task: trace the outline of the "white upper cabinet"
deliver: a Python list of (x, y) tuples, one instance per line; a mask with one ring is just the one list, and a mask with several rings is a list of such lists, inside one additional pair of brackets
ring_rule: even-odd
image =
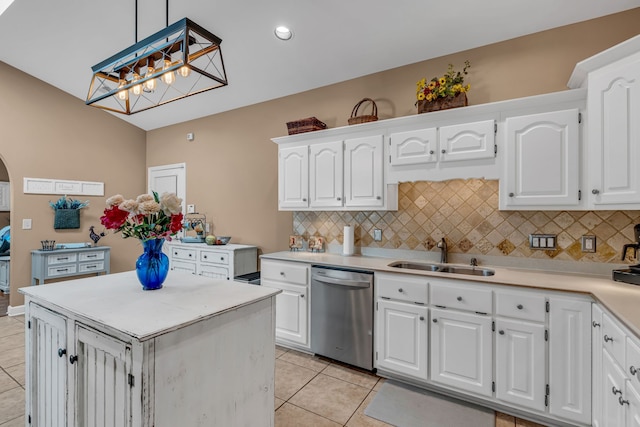
[(579, 203), (579, 144), (580, 140), (579, 129), (579, 112), (577, 108), (566, 110), (540, 113), (506, 118), (505, 123), (505, 164), (500, 201), (500, 209), (538, 209), (545, 206), (564, 207), (576, 207)]
[(292, 147), (280, 148), (278, 161), (279, 167), (279, 186), (278, 191), (279, 203), (279, 207), (285, 209), (308, 208), (308, 185), (309, 173), (308, 146)]
[(420, 129), (412, 131), (398, 132), (390, 134), (390, 163), (392, 166), (403, 165), (416, 165), (434, 163), (438, 160), (437, 149), (437, 129), (435, 128)]
[(638, 144), (640, 137), (640, 61), (640, 36), (637, 36), (584, 60), (577, 64), (568, 84), (569, 88), (586, 87), (588, 91), (587, 102), (588, 119), (587, 172), (587, 185), (588, 209), (640, 209), (640, 173), (637, 168), (640, 163), (640, 148)]
[(444, 126), (439, 129), (439, 135), (440, 161), (445, 162), (491, 158), (495, 157), (495, 121), (491, 120), (486, 120), (477, 122), (457, 124), (457, 125)]
[(345, 161), (344, 165), (345, 179), (345, 205), (352, 207), (384, 207), (383, 144), (383, 138), (381, 134), (372, 136), (345, 140)]
[(341, 207), (343, 203), (343, 145), (341, 141), (310, 145), (309, 189), (310, 201), (310, 207)]

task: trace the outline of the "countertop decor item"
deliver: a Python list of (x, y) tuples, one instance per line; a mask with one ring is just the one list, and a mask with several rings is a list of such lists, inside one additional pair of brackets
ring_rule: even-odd
[(434, 77), (429, 81), (424, 78), (417, 82), (417, 88), (416, 92), (418, 113), (422, 113), (464, 106), (468, 105), (466, 94), (470, 89), (470, 84), (464, 85), (464, 78), (468, 73), (468, 69), (471, 63), (467, 60), (462, 71), (455, 72), (453, 64), (449, 64), (448, 70), (442, 77)]
[[(351, 125), (365, 123), (379, 120), (378, 119), (377, 114), (377, 107), (376, 102), (369, 98), (364, 98), (356, 104), (353, 109), (350, 117), (348, 120), (348, 124)], [(372, 107), (371, 114), (367, 115), (358, 115), (358, 111), (361, 106), (366, 102), (370, 102)]]
[(294, 121), (288, 122), (287, 123), (288, 134), (291, 135), (319, 130), (327, 129), (327, 125), (319, 120), (315, 117), (310, 117)]
[(65, 195), (56, 201), (49, 203), (55, 213), (54, 222), (54, 229), (75, 229), (80, 228), (80, 209), (87, 207), (90, 203), (87, 201), (83, 202), (79, 200), (70, 198)]
[(169, 240), (182, 229), (183, 214), (181, 206), (182, 200), (173, 193), (164, 193), (160, 197), (156, 191), (151, 194), (141, 194), (134, 200), (125, 200), (123, 196), (118, 194), (107, 199), (107, 206), (101, 219), (101, 223), (107, 228), (122, 233), (123, 238), (133, 237), (141, 240), (145, 252), (139, 257), (136, 263), (136, 270), (137, 276), (144, 290), (160, 289), (167, 276), (169, 268), (169, 259), (162, 251), (162, 246), (165, 240)]

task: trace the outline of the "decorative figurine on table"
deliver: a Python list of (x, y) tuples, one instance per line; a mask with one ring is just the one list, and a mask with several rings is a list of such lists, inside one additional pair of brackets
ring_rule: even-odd
[(324, 252), (324, 238), (319, 236), (315, 236), (317, 237), (311, 237), (309, 238), (308, 247), (308, 251), (313, 252)]
[(97, 234), (94, 230), (94, 226), (90, 226), (89, 230), (90, 230), (89, 236), (94, 243), (94, 246), (97, 246), (98, 241), (103, 237), (106, 235), (104, 231), (99, 234)]
[(297, 251), (303, 248), (303, 240), (302, 236), (298, 235), (291, 235), (289, 241), (289, 242), (290, 251)]

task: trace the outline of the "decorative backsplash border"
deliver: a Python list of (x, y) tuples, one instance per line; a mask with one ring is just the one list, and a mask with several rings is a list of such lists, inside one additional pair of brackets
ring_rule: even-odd
[[(633, 226), (640, 221), (640, 211), (498, 211), (498, 180), (469, 179), (438, 182), (426, 182), (400, 183), (399, 188), (399, 210), (394, 212), (371, 211), (351, 212), (293, 212), (293, 233), (301, 235), (306, 239), (311, 236), (323, 236), (326, 242), (342, 244), (344, 225), (354, 225), (355, 247), (433, 251), (440, 251), (434, 246), (441, 238), (445, 237), (450, 252), (470, 254), (537, 258), (570, 261), (619, 263), (623, 245), (632, 242), (634, 237)], [(557, 234), (557, 250), (529, 250), (529, 234)], [(582, 235), (596, 235), (596, 253), (586, 253), (581, 251), (581, 239)], [(382, 229), (382, 241), (373, 241), (373, 229)], [(627, 260), (636, 263), (634, 256), (630, 252)]]

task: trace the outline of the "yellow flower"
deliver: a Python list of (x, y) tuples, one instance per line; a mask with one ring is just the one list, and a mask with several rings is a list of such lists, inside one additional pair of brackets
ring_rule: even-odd
[(434, 81), (430, 81), (428, 87), (431, 91), (432, 90), (436, 87), (436, 82)]
[(439, 80), (440, 85), (445, 85), (446, 83), (446, 78), (442, 77)]
[(433, 100), (434, 98), (433, 94), (432, 93), (428, 93), (426, 97), (427, 101), (429, 101), (429, 102)]
[(417, 86), (420, 88), (424, 87), (426, 84), (426, 78), (425, 78), (421, 79), (421, 80), (417, 82)]
[(417, 99), (420, 100), (424, 100), (425, 98), (425, 96), (423, 92), (421, 92), (417, 95)]
[(469, 91), (470, 90), (470, 86), (468, 83), (465, 88), (465, 91)]

